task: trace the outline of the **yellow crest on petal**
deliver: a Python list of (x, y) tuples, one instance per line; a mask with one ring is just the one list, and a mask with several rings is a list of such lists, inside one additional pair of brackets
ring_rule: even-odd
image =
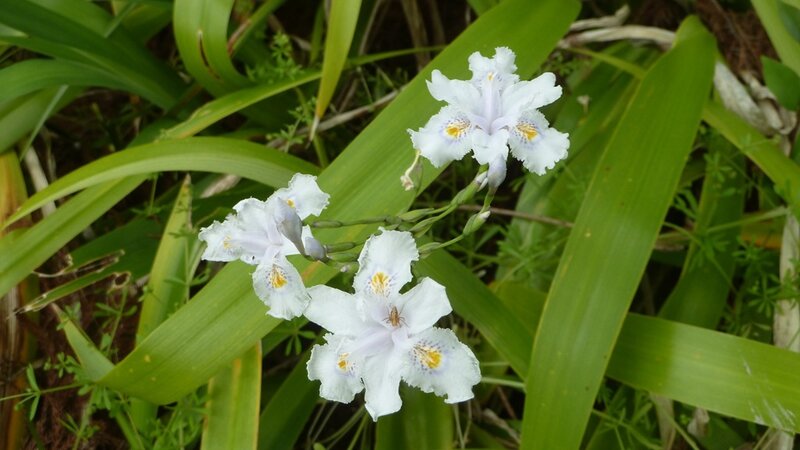
[(429, 369), (436, 369), (442, 364), (442, 353), (437, 348), (426, 345), (416, 345), (413, 350), (417, 360)]

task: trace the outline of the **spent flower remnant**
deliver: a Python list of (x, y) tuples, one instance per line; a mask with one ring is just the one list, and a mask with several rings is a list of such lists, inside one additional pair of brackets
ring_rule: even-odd
[(315, 346), (307, 366), (309, 379), (321, 381), (320, 395), (326, 399), (348, 403), (364, 388), (366, 407), (373, 419), (398, 411), (402, 403), (399, 393), (399, 385), (401, 380), (424, 391), (447, 396), (446, 403), (462, 402), (473, 397), (472, 387), (480, 381), (479, 363), (470, 349), (459, 341), (451, 330), (433, 327), (437, 320), (452, 311), (444, 286), (426, 277), (410, 290), (401, 294), (400, 289), (412, 279), (410, 265), (420, 257), (410, 232), (385, 231), (368, 239), (359, 257), (360, 268), (354, 279), (354, 295), (323, 285), (310, 288), (311, 302), (305, 313), (307, 318), (327, 329), (326, 344)]
[(520, 81), (516, 74), (515, 55), (509, 48), (499, 47), (492, 58), (487, 58), (476, 52), (469, 57), (469, 67), (472, 72), (472, 80), (450, 80), (437, 70), (433, 71), (428, 87), (433, 98), (448, 103), (418, 131), (409, 130), (414, 147), (436, 167), (460, 159), (472, 149), (474, 158), (481, 164), (489, 164), (487, 183), (495, 189), (505, 178), (508, 152), (521, 161), (528, 170), (541, 175), (566, 156), (569, 145), (568, 134), (553, 129), (538, 108), (553, 102), (561, 96), (562, 88), (555, 85), (555, 76), (549, 72), (529, 81)]
[(328, 203), (329, 195), (323, 192), (316, 183), (316, 177), (303, 174), (295, 174), (287, 187), (277, 190), (265, 202), (252, 198), (240, 201), (234, 206), (235, 214), (231, 214), (222, 222), (217, 221), (200, 231), (199, 238), (207, 243), (207, 247), (201, 258), (211, 261), (231, 261), (239, 259), (246, 263), (257, 266), (253, 276), (253, 283), (256, 294), (270, 308), (267, 314), (284, 319), (289, 319), (302, 315), (310, 299), (297, 269), (287, 260), (286, 255), (303, 254), (318, 258), (322, 247), (313, 237), (308, 226), (303, 227), (302, 220), (311, 215), (319, 215)]

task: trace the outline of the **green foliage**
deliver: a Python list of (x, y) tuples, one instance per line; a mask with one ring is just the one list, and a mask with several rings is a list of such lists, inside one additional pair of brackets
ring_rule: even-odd
[[(46, 441), (36, 434), (51, 426), (65, 430), (70, 448), (93, 448), (109, 442), (136, 449), (337, 449), (555, 448), (559, 449), (762, 448), (775, 429), (800, 433), (799, 354), (771, 345), (778, 302), (800, 296), (795, 279), (780, 273), (780, 240), (785, 216), (800, 213), (800, 167), (780, 136), (768, 137), (727, 109), (711, 89), (715, 40), (695, 17), (684, 18), (670, 49), (631, 40), (577, 46), (565, 37), (576, 18), (594, 18), (617, 3), (601, 2), (580, 10), (579, 1), (472, 0), (465, 2), (314, 1), (310, 3), (199, 0), (108, 2), (18, 0), (0, 6), (0, 152), (16, 152), (29, 184), (2, 188), (0, 199), (30, 199), (0, 218), (0, 303), (22, 295), (30, 327), (47, 340), (15, 362), (16, 375), (27, 384), (1, 400), (16, 399), (23, 421), (0, 422), (8, 435), (31, 432), (29, 446)], [(200, 262), (199, 228), (224, 218), (243, 197), (265, 198), (299, 172), (313, 174), (332, 199), (321, 217), (307, 223), (329, 248), (330, 264), (291, 257), (306, 283), (350, 287), (360, 245), (380, 226), (414, 232), (422, 255), (413, 273), (445, 285), (455, 313), (441, 320), (479, 356), (483, 378), (470, 402), (448, 406), (439, 397), (403, 386), (403, 410), (372, 423), (360, 396), (350, 406), (320, 400), (318, 382), (309, 382), (305, 362), (324, 333), (302, 318), (284, 322), (268, 315), (252, 289), (251, 266)], [(398, 181), (415, 156), (406, 130), (420, 127), (443, 105), (431, 97), (426, 84), (435, 68), (454, 80), (467, 78), (467, 57), (474, 52), (490, 53), (500, 45), (513, 49), (522, 79), (544, 71), (555, 71), (565, 95), (544, 111), (555, 128), (570, 133), (570, 158), (540, 177), (510, 162), (508, 178), (497, 192), (483, 193), (473, 181), (478, 166), (467, 159), (439, 169), (424, 161), (413, 169), (415, 189), (406, 192)], [(796, 0), (753, 0), (753, 5), (781, 61), (762, 57), (764, 82), (786, 110), (800, 106)], [(36, 276), (44, 293), (27, 294), (21, 281)], [(703, 434), (696, 431), (698, 410), (710, 415)], [(402, 49), (407, 40), (432, 46)], [(415, 64), (438, 52), (418, 73)], [(634, 18), (648, 14), (633, 1)], [(55, 213), (38, 212), (53, 203)]]
[(796, 110), (800, 109), (800, 81), (800, 75), (779, 62), (767, 57), (762, 57), (761, 61), (764, 68), (764, 75), (767, 87), (771, 90), (781, 104), (789, 110)]

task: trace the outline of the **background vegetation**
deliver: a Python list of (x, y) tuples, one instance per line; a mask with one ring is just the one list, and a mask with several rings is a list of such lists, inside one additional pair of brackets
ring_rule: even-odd
[[(0, 391), (0, 448), (405, 449), (488, 448), (565, 449), (792, 449), (800, 423), (800, 319), (798, 286), (800, 177), (797, 113), (800, 102), (800, 3), (796, 0), (493, 1), (373, 0), (296, 1), (212, 0), (18, 0), (0, 2)], [(305, 361), (321, 330), (298, 319), (287, 322), (268, 317), (252, 291), (248, 265), (200, 263), (197, 229), (225, 216), (235, 202), (248, 196), (265, 198), (297, 172), (318, 174), (321, 187), (333, 197), (322, 218), (346, 220), (400, 213), (410, 208), (441, 206), (472, 180), (477, 167), (468, 159), (440, 171), (426, 164), (417, 192), (404, 192), (398, 179), (415, 157), (405, 129), (420, 127), (439, 107), (424, 84), (434, 68), (453, 78), (467, 78), (467, 56), (477, 50), (489, 56), (498, 45), (514, 49), (522, 78), (553, 70), (564, 87), (564, 97), (545, 111), (557, 129), (571, 133), (570, 157), (542, 178), (513, 165), (495, 200), (490, 220), (479, 232), (421, 261), (414, 270), (445, 285), (455, 310), (446, 323), (477, 352), (484, 377), (474, 400), (453, 407), (417, 390), (403, 389), (404, 409), (373, 424), (359, 399), (349, 406), (324, 402), (306, 375)], [(482, 199), (478, 198), (432, 228), (430, 237), (443, 242), (457, 236)], [(296, 261), (307, 283), (349, 286), (348, 276), (320, 264)], [(319, 230), (322, 242), (363, 241), (375, 225)]]

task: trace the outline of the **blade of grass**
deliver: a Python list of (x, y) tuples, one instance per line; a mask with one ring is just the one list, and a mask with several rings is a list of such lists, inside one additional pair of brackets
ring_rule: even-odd
[(128, 86), (106, 72), (89, 65), (70, 61), (58, 60), (32, 59), (19, 62), (0, 70), (0, 85), (9, 87), (0, 92), (0, 102), (16, 98), (43, 89), (62, 85), (81, 86), (100, 86), (115, 89), (124, 89)]
[(189, 171), (193, 170), (234, 174), (275, 187), (285, 185), (295, 172), (316, 173), (314, 166), (286, 153), (242, 140), (212, 137), (197, 138), (158, 142), (130, 148), (110, 155), (85, 165), (54, 182), (47, 188), (34, 195), (8, 220), (7, 225), (53, 200), (106, 181), (136, 175), (175, 170)]
[[(176, 400), (206, 382), (231, 360), (230, 353), (236, 355), (241, 345), (228, 346), (227, 343), (254, 343), (280, 323), (280, 320), (264, 314), (264, 305), (253, 293), (251, 276), (245, 271), (238, 272), (244, 276), (234, 281), (220, 273), (184, 307), (180, 309), (154, 330), (122, 361), (115, 366), (113, 370), (98, 380), (100, 384), (156, 404), (165, 404)], [(235, 269), (244, 269), (245, 263), (229, 263), (223, 272)]]
[(714, 234), (707, 234), (707, 228), (717, 225), (736, 222), (742, 218), (744, 202), (744, 159), (741, 154), (720, 136), (716, 135), (710, 143), (710, 152), (697, 215), (694, 219), (693, 236), (680, 278), (659, 312), (661, 318), (712, 329), (716, 327), (727, 300), (735, 265), (733, 250), (740, 232), (739, 227), (732, 227)]
[[(17, 309), (29, 303), (38, 293), (38, 280), (33, 275), (16, 285), (6, 294), (0, 297), (0, 352), (0, 360), (7, 362), (0, 369), (0, 379), (5, 380), (0, 385), (0, 398), (7, 398), (24, 392), (28, 383), (24, 374), (17, 369), (28, 364), (32, 353), (33, 338), (23, 325), (16, 313)], [(12, 151), (0, 154), (0, 223), (27, 198), (27, 190), (18, 155)], [(22, 448), (27, 432), (26, 412), (21, 408), (20, 399), (17, 398), (0, 402), (0, 426), (4, 431), (4, 436), (0, 440), (0, 447), (12, 449)], [(28, 221), (21, 221), (13, 231), (20, 234), (29, 225)], [(0, 237), (6, 237), (11, 230), (0, 230)], [(3, 249), (0, 254), (5, 254)]]
[[(420, 275), (431, 277), (446, 286), (448, 295), (454, 309), (459, 315), (479, 329), (483, 338), (490, 343), (520, 377), (524, 378), (528, 372), (528, 362), (532, 345), (532, 334), (526, 326), (533, 330), (536, 324), (524, 324), (519, 318), (531, 318), (527, 315), (516, 316), (496, 300), (490, 289), (481, 282), (464, 266), (449, 254), (439, 251), (420, 261), (416, 266), (416, 270)], [(458, 285), (456, 280), (464, 280), (468, 285), (468, 290)], [(532, 306), (537, 304), (535, 297), (526, 293), (525, 299), (532, 299)], [(520, 302), (518, 297), (509, 297), (515, 302)]]
[(261, 346), (257, 344), (223, 369), (209, 381), (208, 388), (207, 414), (205, 419), (200, 450), (229, 449), (256, 449), (258, 440), (258, 417), (261, 386)]
[[(800, 367), (800, 355), (762, 343), (680, 323), (628, 313), (605, 373), (613, 379), (649, 392), (732, 417), (789, 430), (800, 431), (800, 422), (787, 420), (800, 416), (800, 387), (796, 382)], [(524, 374), (528, 368), (532, 333), (521, 322), (521, 317), (535, 316), (538, 302), (531, 302), (532, 311), (520, 317), (504, 306), (520, 298), (538, 298), (541, 294), (520, 283), (506, 285), (497, 292), (505, 296), (502, 301), (494, 296), (477, 277), (446, 252), (440, 251), (419, 262), (417, 268), (421, 275), (430, 276), (445, 286), (455, 311), (469, 320), (508, 361), (520, 361), (514, 371)], [(492, 314), (483, 313), (486, 304), (491, 305)]]
[(73, 320), (63, 311), (55, 305), (50, 306), (59, 315), (60, 324), (70, 345), (75, 353), (81, 365), (87, 376), (91, 379), (97, 379), (103, 376), (113, 368), (113, 364), (100, 352), (81, 328), (75, 324)]
[(26, 0), (0, 3), (0, 22), (23, 33), (26, 37), (6, 32), (1, 34), (0, 39), (48, 55), (87, 63), (101, 67), (130, 86), (136, 86), (135, 91), (148, 93), (146, 97), (161, 107), (168, 107), (179, 97), (183, 84), (175, 74), (120, 29), (110, 36), (105, 38), (99, 28), (101, 20), (106, 20), (106, 25), (114, 19), (95, 4), (72, 0), (48, 4), (53, 9)]
[(145, 292), (141, 300), (141, 311), (136, 336), (137, 342), (141, 342), (173, 312), (188, 299), (189, 287), (196, 262), (194, 255), (199, 245), (192, 232), (191, 217), (192, 186), (188, 176), (181, 187), (166, 225), (154, 260)]
[(403, 386), (401, 390), (403, 401), (403, 407), (398, 413), (382, 417), (377, 421), (375, 450), (403, 450), (407, 449), (428, 450), (444, 450), (453, 448), (453, 406), (446, 404), (441, 398), (431, 394), (427, 394), (415, 388)]
[[(264, 84), (248, 88), (240, 89), (222, 96), (204, 105), (196, 110), (189, 119), (162, 133), (159, 140), (175, 139), (193, 136), (220, 120), (228, 116), (241, 111), (266, 99), (288, 91), (304, 84), (315, 80), (321, 76), (320, 71), (310, 71), (300, 74), (293, 79), (271, 84)], [(350, 63), (353, 67), (381, 60), (413, 53), (418, 49), (385, 52), (353, 58)]]
[(782, 62), (800, 75), (800, 43), (789, 32), (781, 19), (778, 4), (778, 0), (753, 0), (752, 4)]
[[(690, 36), (678, 40), (675, 47), (655, 63), (642, 81), (599, 162), (558, 267), (535, 339), (526, 386), (527, 393), (522, 428), (522, 449), (557, 448), (566, 450), (578, 447), (617, 336), (676, 188), (698, 126), (703, 105), (710, 89), (713, 70), (714, 40), (696, 18), (688, 18), (677, 33)], [(608, 264), (605, 258), (614, 254), (614, 264)], [(683, 67), (694, 67), (690, 73)]]
[(703, 120), (718, 131), (734, 145), (742, 151), (746, 157), (755, 163), (775, 184), (775, 189), (785, 200), (794, 214), (800, 216), (800, 165), (786, 156), (777, 146), (733, 113), (724, 108), (719, 102), (709, 102), (704, 109)]
[(176, 0), (173, 10), (173, 24), (175, 40), (187, 71), (194, 77), (196, 81), (214, 95), (218, 96), (253, 84), (235, 69), (229, 57), (227, 45), (227, 34), (234, 0)]
[[(189, 297), (189, 287), (195, 267), (199, 260), (197, 253), (199, 242), (194, 238), (191, 222), (191, 210), (192, 188), (188, 175), (180, 188), (153, 261), (147, 285), (140, 300), (141, 305), (136, 337), (137, 343), (141, 342), (173, 312), (177, 310)], [(156, 417), (157, 406), (151, 403), (135, 399), (131, 403), (131, 420), (141, 434), (149, 435)]]
[(318, 387), (308, 380), (306, 369), (306, 363), (310, 354), (306, 352), (295, 365), (293, 369), (264, 408), (259, 420), (258, 450), (290, 450), (295, 448), (295, 444), (303, 429), (307, 420), (318, 400)]
[(223, 118), (242, 110), (263, 100), (319, 78), (319, 72), (310, 72), (300, 75), (294, 79), (273, 84), (266, 84), (237, 90), (210, 102), (197, 109), (189, 119), (164, 132), (159, 139), (164, 140), (190, 137), (194, 135)]
[(146, 177), (136, 176), (108, 182), (91, 188), (69, 200), (52, 214), (32, 227), (23, 234), (12, 241), (6, 248), (7, 254), (0, 261), (0, 295), (6, 293), (9, 289), (43, 263), (52, 255), (125, 196), (138, 186)]
[(311, 133), (313, 135), (330, 102), (343, 70), (349, 52), (359, 15), (362, 0), (337, 0), (332, 2), (325, 41), (322, 71), (315, 109), (314, 122)]
[[(51, 102), (58, 91), (59, 87), (53, 87), (0, 103), (0, 129), (5, 130), (0, 136), (0, 153), (10, 148), (18, 141), (23, 138), (35, 128), (41, 119), (44, 111), (50, 108)], [(74, 87), (66, 91), (51, 110), (56, 111), (65, 106), (77, 97), (80, 91)]]
[(800, 398), (796, 381), (800, 368), (800, 357), (792, 352), (765, 344), (701, 328), (629, 313), (609, 365), (608, 376), (634, 387), (641, 388), (678, 401), (752, 422), (789, 431), (800, 431), (800, 425), (796, 418), (800, 413)]

